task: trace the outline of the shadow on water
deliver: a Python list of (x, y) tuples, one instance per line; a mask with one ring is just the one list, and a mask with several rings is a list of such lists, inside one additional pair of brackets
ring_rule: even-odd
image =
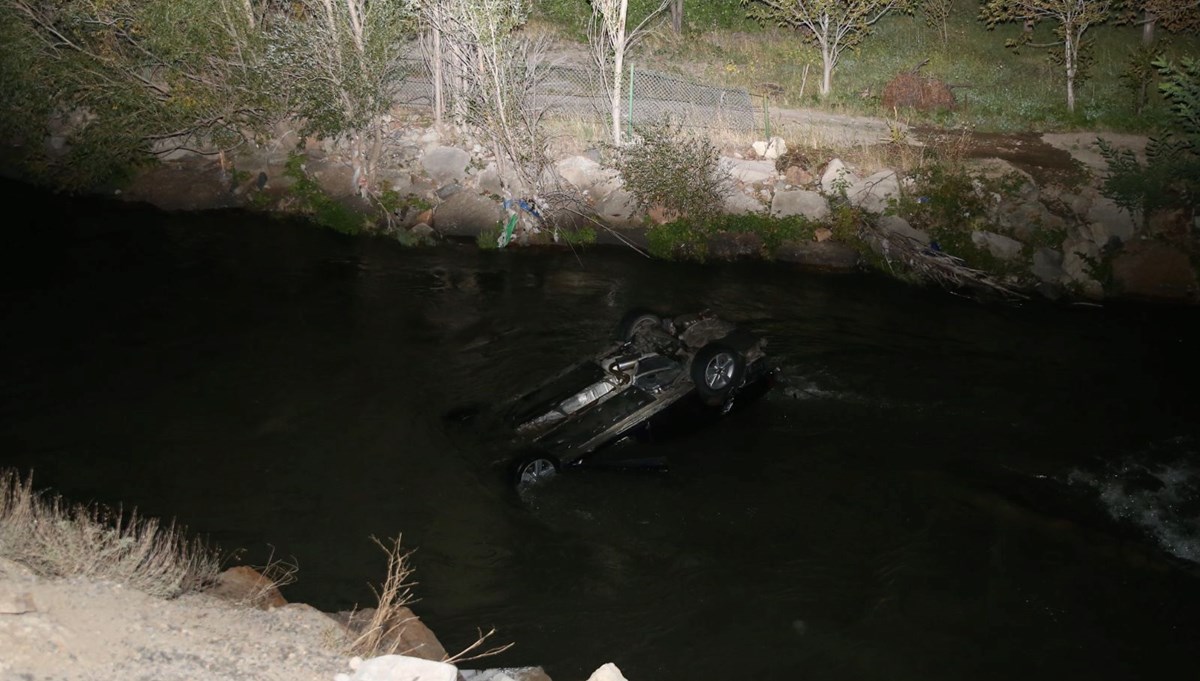
[[(1197, 384), (1195, 310), (982, 305), (864, 275), (815, 276), (773, 263), (693, 264), (650, 262), (626, 251), (480, 252), (469, 246), (412, 251), (380, 239), (358, 239), (236, 212), (180, 215), (38, 196), (9, 186), (9, 199), (31, 201), (1, 255), (5, 286), (0, 298), (0, 464), (34, 471), (36, 482), (80, 501), (115, 503), (179, 521), (255, 561), (290, 555), (301, 569), (287, 596), (331, 611), (369, 603), (386, 561), (368, 537), (395, 537), (415, 549), (417, 610), (454, 650), (491, 626), (516, 647), (485, 665), (543, 664), (558, 679), (584, 678), (601, 663), (614, 660), (630, 679), (748, 678), (875, 679), (1146, 678), (1193, 671), (1200, 588), (1189, 547), (1196, 537)], [(651, 448), (671, 462), (669, 474), (567, 474), (522, 498), (507, 485), (504, 436), (444, 417), (457, 408), (500, 401), (598, 348), (626, 308), (646, 304), (670, 312), (709, 307), (766, 335), (785, 381), (753, 408)]]

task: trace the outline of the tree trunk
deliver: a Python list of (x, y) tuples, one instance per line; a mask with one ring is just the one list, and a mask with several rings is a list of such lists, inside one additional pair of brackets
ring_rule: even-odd
[(444, 58), (442, 46), (442, 38), (439, 7), (435, 4), (432, 9), (435, 19), (431, 28), (431, 75), (433, 87), (433, 98), (435, 122), (435, 126), (440, 130), (443, 126), (445, 110), (444, 76), (443, 74)]
[(1076, 68), (1077, 48), (1073, 38), (1073, 31), (1067, 26), (1064, 32), (1065, 38), (1064, 45), (1065, 55), (1067, 98), (1067, 105), (1068, 111), (1073, 113), (1075, 110), (1075, 101), (1074, 82), (1076, 74)]
[(678, 35), (682, 33), (684, 12), (684, 0), (671, 0), (670, 8), (671, 24), (674, 33)]
[(833, 63), (834, 56), (830, 47), (826, 44), (822, 44), (823, 75), (820, 93), (823, 98), (829, 95), (831, 90)]
[(611, 101), (612, 112), (611, 110), (614, 146), (620, 146), (622, 142), (621, 127), (621, 90), (625, 51), (627, 10), (628, 0), (620, 0), (619, 14), (616, 29), (616, 34), (612, 36), (613, 55), (614, 59), (613, 87)]
[(1157, 18), (1148, 8), (1144, 13), (1144, 19), (1142, 37), (1142, 44), (1148, 46), (1154, 43), (1155, 37), (1155, 33)]

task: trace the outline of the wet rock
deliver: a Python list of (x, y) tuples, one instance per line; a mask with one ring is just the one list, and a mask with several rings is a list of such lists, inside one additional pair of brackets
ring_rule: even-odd
[(1113, 260), (1113, 278), (1118, 290), (1125, 296), (1165, 301), (1192, 302), (1200, 301), (1200, 287), (1197, 280), (1197, 275), (1186, 253), (1161, 242), (1149, 240), (1141, 240), (1128, 243)]
[(787, 190), (776, 192), (771, 202), (770, 215), (777, 218), (783, 218), (795, 216), (802, 216), (808, 219), (816, 221), (822, 220), (828, 217), (830, 213), (828, 202), (824, 196), (814, 191), (802, 190)]
[(552, 681), (541, 667), (522, 667), (520, 668), (511, 668), (480, 670), (458, 670), (462, 681)]
[(503, 218), (504, 212), (498, 201), (469, 192), (458, 192), (436, 208), (434, 212), (432, 225), (437, 232), (444, 236), (477, 236), (481, 230), (494, 228)]
[(818, 242), (814, 241), (789, 241), (779, 246), (774, 253), (774, 259), (816, 269), (834, 271), (850, 271), (857, 267), (861, 259), (859, 253), (850, 247), (835, 241)]
[(708, 242), (708, 252), (711, 258), (729, 260), (750, 257), (758, 257), (762, 255), (764, 245), (762, 239), (759, 235), (751, 233), (720, 233), (712, 236)]

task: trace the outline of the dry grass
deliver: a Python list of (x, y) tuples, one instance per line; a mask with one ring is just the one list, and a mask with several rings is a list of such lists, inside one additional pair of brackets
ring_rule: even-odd
[(43, 576), (60, 577), (77, 576), (115, 581), (152, 595), (170, 598), (199, 589), (213, 580), (220, 570), (217, 552), (198, 540), (188, 539), (183, 528), (171, 523), (163, 526), (157, 519), (139, 517), (135, 511), (128, 513), (96, 505), (71, 504), (57, 496), (33, 490), (32, 474), (23, 479), (15, 470), (0, 470), (0, 556), (27, 566)]

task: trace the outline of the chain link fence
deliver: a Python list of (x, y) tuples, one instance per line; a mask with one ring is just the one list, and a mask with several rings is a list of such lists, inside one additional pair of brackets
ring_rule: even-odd
[[(757, 111), (748, 92), (744, 90), (707, 85), (669, 74), (633, 68), (625, 75), (621, 100), (623, 125), (629, 126), (669, 119), (683, 126), (706, 129), (753, 133), (757, 125)], [(608, 125), (611, 115), (611, 97), (595, 69), (568, 65), (553, 65), (543, 68), (536, 90), (531, 93), (534, 106), (546, 109), (551, 116), (591, 120), (601, 125)], [(404, 65), (405, 77), (399, 89), (400, 103), (413, 108), (432, 108), (433, 90), (429, 69), (422, 59), (408, 59)]]

